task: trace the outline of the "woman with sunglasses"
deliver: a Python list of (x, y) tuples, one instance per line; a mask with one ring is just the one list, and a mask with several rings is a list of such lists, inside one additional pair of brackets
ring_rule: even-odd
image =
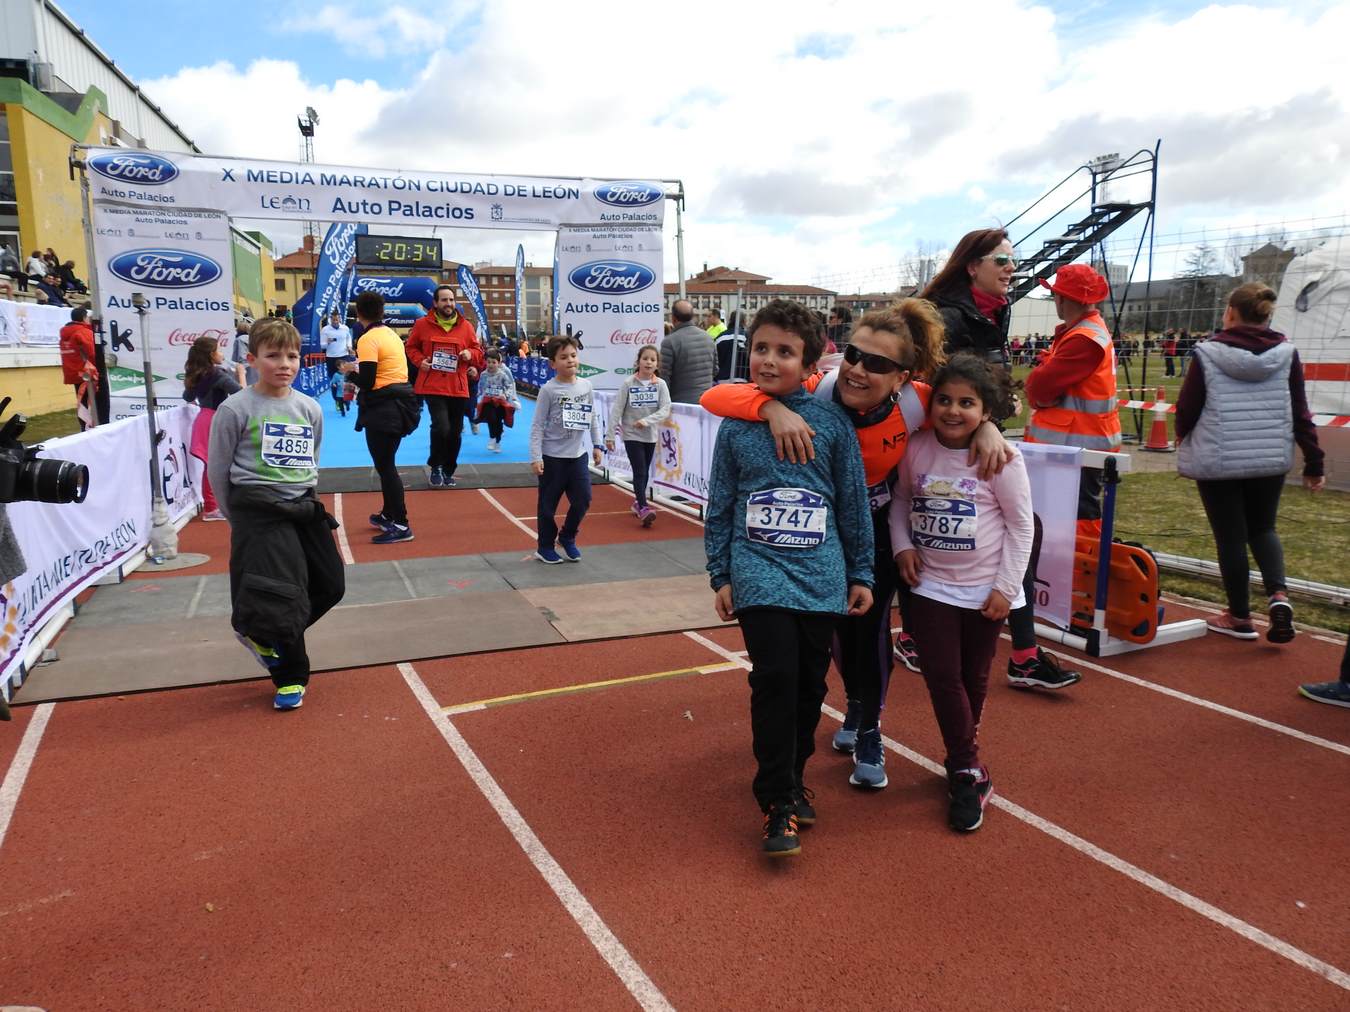
[(1008, 291), (1016, 265), (1012, 245), (1005, 229), (981, 229), (967, 233), (958, 243), (944, 266), (923, 291), (921, 297), (933, 302), (941, 313), (946, 332), (945, 351), (950, 356), (962, 351), (973, 353), (991, 363), (1007, 366), (1006, 335), (1009, 308)]
[[(887, 785), (879, 721), (893, 663), (889, 630), (891, 609), (898, 588), (902, 613), (908, 605), (907, 588), (900, 589), (891, 549), (888, 519), (890, 491), (911, 433), (924, 425), (930, 391), (928, 385), (910, 380), (913, 375), (931, 375), (944, 360), (942, 319), (930, 303), (910, 297), (883, 309), (869, 311), (857, 322), (836, 371), (810, 377), (805, 388), (840, 405), (856, 426), (868, 485), (875, 541), (873, 606), (865, 615), (842, 618), (836, 625), (835, 658), (843, 679), (848, 704), (845, 724), (834, 736), (833, 748), (855, 756), (850, 784), (879, 790)], [(699, 404), (715, 415), (769, 423), (781, 458), (796, 463), (814, 459), (811, 429), (800, 416), (749, 384), (720, 384), (704, 393)], [(995, 426), (985, 423), (972, 442), (972, 457), (986, 474), (1000, 471), (1009, 450)]]

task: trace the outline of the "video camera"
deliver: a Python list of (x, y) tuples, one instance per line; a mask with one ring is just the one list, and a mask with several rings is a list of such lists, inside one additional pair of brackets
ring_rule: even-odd
[[(36, 459), (42, 445), (27, 447), (19, 440), (28, 424), (24, 414), (14, 414), (0, 428), (0, 503), (31, 501), (51, 503), (82, 503), (87, 495), (89, 480), (88, 468), (83, 464), (57, 459)], [(8, 396), (0, 400), (0, 417), (12, 401)]]

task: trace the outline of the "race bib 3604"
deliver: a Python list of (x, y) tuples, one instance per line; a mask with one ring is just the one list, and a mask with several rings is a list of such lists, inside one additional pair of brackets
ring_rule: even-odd
[(775, 488), (752, 493), (747, 500), (746, 527), (749, 540), (779, 548), (812, 548), (822, 544), (826, 537), (828, 508), (822, 495), (804, 489), (794, 488)]

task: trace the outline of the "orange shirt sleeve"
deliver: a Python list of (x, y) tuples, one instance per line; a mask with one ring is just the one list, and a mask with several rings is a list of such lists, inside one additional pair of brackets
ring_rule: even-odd
[[(700, 407), (719, 417), (740, 419), (750, 421), (762, 421), (760, 411), (772, 398), (761, 392), (757, 385), (745, 383), (722, 383), (709, 388), (700, 398)], [(813, 392), (823, 379), (823, 374), (817, 372), (805, 380), (803, 386), (809, 392)]]

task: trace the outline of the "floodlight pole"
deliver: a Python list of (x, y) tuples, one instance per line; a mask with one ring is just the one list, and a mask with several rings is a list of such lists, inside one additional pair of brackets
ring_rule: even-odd
[(683, 185), (681, 181), (678, 193), (674, 196), (676, 213), (676, 235), (678, 274), (678, 298), (682, 300), (686, 298), (686, 289), (685, 272), (682, 217), (684, 198)]

